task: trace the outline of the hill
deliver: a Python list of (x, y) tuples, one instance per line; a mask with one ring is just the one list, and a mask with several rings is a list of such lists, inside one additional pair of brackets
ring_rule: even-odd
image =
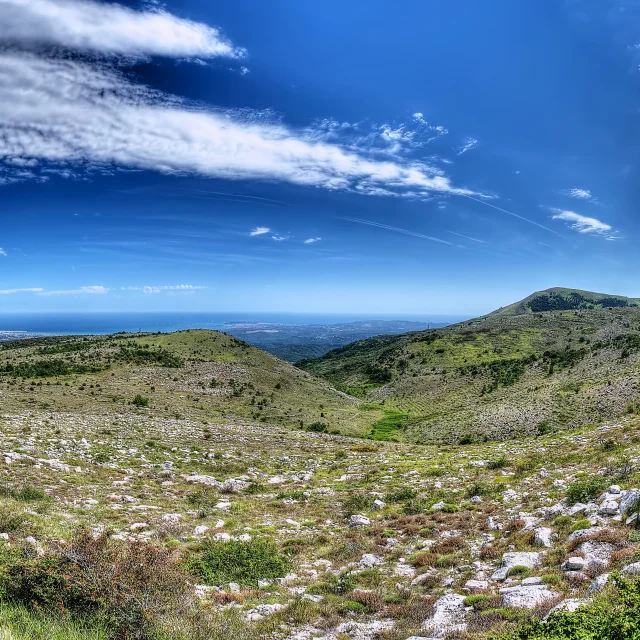
[(56, 411), (99, 412), (116, 416), (142, 410), (169, 417), (181, 417), (204, 422), (225, 420), (278, 425), (299, 428), (316, 427), (357, 434), (383, 413), (358, 411), (358, 401), (335, 389), (325, 381), (314, 377), (277, 358), (224, 333), (205, 330), (191, 330), (167, 334), (117, 334), (109, 336), (80, 336), (41, 338), (0, 343), (0, 385), (4, 410), (34, 408)]
[(560, 288), (552, 288), (537, 292), (520, 301), (495, 311), (488, 315), (519, 315), (529, 313), (538, 313), (552, 311), (585, 310), (600, 309), (612, 307), (635, 307), (640, 305), (640, 299), (630, 298), (622, 296), (598, 293), (574, 289)]
[[(632, 299), (558, 289), (535, 294), (521, 302), (483, 317), (441, 329), (367, 339), (333, 351), (318, 359), (299, 363), (303, 368), (325, 378), (342, 390), (404, 417), (398, 424), (397, 437), (416, 442), (453, 441), (509, 437), (600, 422), (634, 409), (640, 398), (640, 309)], [(558, 299), (576, 303), (580, 309), (534, 312), (541, 296), (554, 301)]]

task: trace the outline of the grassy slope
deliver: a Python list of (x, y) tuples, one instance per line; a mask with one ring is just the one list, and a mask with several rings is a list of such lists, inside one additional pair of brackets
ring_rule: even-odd
[[(0, 350), (0, 367), (10, 363), (16, 366), (62, 360), (67, 366), (102, 366), (107, 368), (97, 373), (39, 377), (31, 375), (24, 379), (6, 375), (0, 377), (0, 387), (4, 409), (35, 408), (63, 411), (99, 411), (109, 414), (127, 414), (134, 410), (130, 403), (137, 394), (147, 397), (154, 412), (167, 416), (178, 416), (205, 421), (237, 420), (253, 423), (259, 422), (298, 428), (317, 421), (325, 423), (329, 429), (356, 435), (364, 431), (384, 414), (380, 411), (359, 412), (357, 401), (334, 389), (326, 382), (228, 335), (212, 331), (198, 330), (173, 333), (41, 339), (5, 344)], [(123, 360), (119, 356), (122, 349), (134, 346), (159, 349), (184, 361), (181, 367), (164, 367), (152, 362)]]
[(407, 414), (405, 438), (416, 441), (457, 440), (461, 438), (507, 437), (547, 428), (571, 427), (601, 421), (623, 413), (630, 404), (640, 401), (640, 307), (630, 306), (573, 311), (559, 311), (513, 315), (502, 312), (442, 329), (375, 338), (358, 342), (302, 364), (305, 369), (326, 378), (340, 388), (382, 405), (388, 410)]

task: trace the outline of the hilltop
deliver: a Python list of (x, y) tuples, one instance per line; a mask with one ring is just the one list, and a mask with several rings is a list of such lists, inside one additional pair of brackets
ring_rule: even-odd
[[(458, 441), (511, 437), (596, 423), (635, 409), (640, 398), (638, 366), (640, 362), (640, 308), (634, 299), (563, 289), (554, 289), (534, 294), (522, 301), (486, 316), (440, 329), (372, 338), (333, 351), (318, 359), (299, 363), (305, 370), (324, 377), (338, 388), (399, 416), (395, 437), (415, 442)], [(547, 311), (533, 311), (545, 305), (573, 308)]]
[(636, 307), (640, 305), (640, 299), (608, 294), (603, 294), (582, 290), (562, 288), (557, 287), (536, 292), (522, 300), (492, 312), (489, 316), (500, 315), (519, 315), (529, 313), (538, 313), (550, 311), (588, 310), (616, 307)]

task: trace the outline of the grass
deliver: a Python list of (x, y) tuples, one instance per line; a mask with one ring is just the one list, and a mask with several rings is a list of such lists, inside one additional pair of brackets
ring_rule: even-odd
[(399, 412), (384, 410), (384, 417), (374, 423), (371, 433), (370, 438), (374, 440), (388, 441), (397, 439), (407, 422), (407, 415)]

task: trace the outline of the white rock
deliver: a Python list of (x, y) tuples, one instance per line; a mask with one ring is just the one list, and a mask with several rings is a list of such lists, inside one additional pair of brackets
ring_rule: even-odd
[(194, 535), (196, 536), (200, 536), (205, 534), (209, 531), (209, 527), (206, 525), (199, 525), (195, 527), (194, 531)]
[(363, 515), (354, 514), (350, 517), (349, 526), (352, 527), (356, 527), (367, 526), (371, 523), (370, 519)]
[(586, 567), (587, 563), (585, 559), (581, 557), (571, 557), (561, 565), (562, 570), (567, 571), (582, 571)]
[(538, 546), (548, 547), (552, 547), (552, 543), (553, 533), (551, 529), (546, 527), (538, 527), (534, 529), (534, 544)]
[(516, 566), (524, 566), (530, 569), (533, 569), (541, 564), (542, 556), (542, 552), (511, 552), (503, 554), (500, 567), (492, 576), (492, 580), (500, 581), (506, 579), (509, 569)]
[(608, 581), (610, 574), (606, 573), (599, 576), (592, 582), (587, 591), (588, 596), (589, 595), (603, 590)]
[(640, 489), (633, 488), (623, 491), (621, 494), (620, 509), (620, 513), (624, 515), (638, 500), (640, 497)]
[(435, 612), (432, 618), (424, 621), (421, 629), (434, 633), (438, 636), (456, 632), (461, 633), (466, 631), (467, 625), (463, 622), (466, 612), (466, 608), (464, 604), (465, 597), (459, 594), (448, 594), (438, 599), (434, 605)]
[(431, 508), (432, 511), (440, 511), (444, 508), (445, 504), (445, 502), (444, 501), (440, 501), (440, 502), (433, 504)]
[(387, 505), (386, 503), (381, 500), (377, 499), (373, 501), (373, 509), (376, 510), (380, 510), (384, 509)]
[(266, 616), (271, 615), (276, 612), (286, 608), (286, 605), (276, 603), (274, 604), (261, 604), (250, 610), (246, 612), (246, 616), (248, 620), (253, 621), (258, 620)]
[(547, 617), (555, 612), (567, 612), (571, 613), (577, 610), (581, 605), (585, 604), (589, 601), (584, 598), (570, 598), (563, 601), (551, 609)]
[(360, 566), (364, 568), (371, 568), (375, 566), (379, 565), (383, 563), (383, 559), (378, 556), (374, 554), (363, 554), (363, 555), (359, 563)]
[(559, 594), (549, 591), (546, 585), (533, 585), (529, 586), (519, 586), (501, 589), (500, 590), (503, 606), (526, 609), (533, 609), (542, 604), (556, 598)]
[(613, 500), (605, 500), (601, 505), (598, 511), (598, 515), (615, 515), (619, 513), (619, 506), (617, 502)]
[(484, 580), (472, 580), (467, 581), (464, 586), (463, 589), (472, 593), (474, 593), (488, 589), (489, 585), (488, 581)]
[(616, 495), (621, 493), (621, 490), (620, 486), (616, 485), (611, 485), (608, 490), (609, 493), (612, 494)]
[(624, 566), (621, 572), (626, 575), (630, 575), (634, 576), (636, 575), (640, 575), (640, 562), (636, 562), (628, 565)]

